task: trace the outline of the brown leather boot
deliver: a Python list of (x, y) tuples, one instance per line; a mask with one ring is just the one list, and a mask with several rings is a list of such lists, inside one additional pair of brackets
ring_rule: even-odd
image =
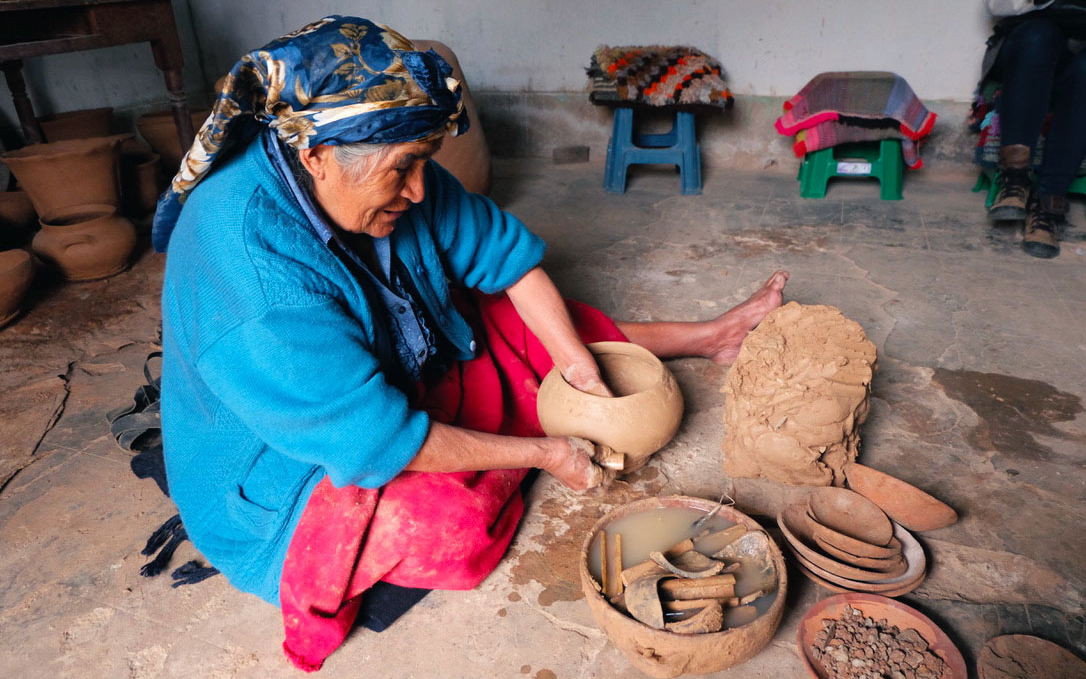
[(1055, 258), (1060, 252), (1059, 240), (1062, 230), (1066, 225), (1067, 201), (1066, 196), (1056, 196), (1045, 194), (1034, 194), (1029, 203), (1022, 245), (1026, 253), (1032, 256), (1042, 258)]
[(1029, 146), (1019, 144), (1001, 147), (999, 153), (999, 190), (988, 212), (989, 220), (1018, 220), (1026, 218), (1027, 206), (1031, 183), (1030, 170), (1031, 150)]

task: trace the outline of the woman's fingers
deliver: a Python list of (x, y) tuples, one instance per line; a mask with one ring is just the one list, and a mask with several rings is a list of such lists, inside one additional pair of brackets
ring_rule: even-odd
[(562, 371), (563, 378), (572, 386), (580, 391), (602, 397), (613, 397), (612, 393), (603, 380), (598, 367), (594, 362), (571, 364)]
[(574, 490), (582, 491), (609, 484), (615, 478), (615, 472), (596, 465), (593, 461), (595, 446), (588, 440), (576, 437), (553, 438), (556, 447), (550, 463), (545, 469), (565, 485)]

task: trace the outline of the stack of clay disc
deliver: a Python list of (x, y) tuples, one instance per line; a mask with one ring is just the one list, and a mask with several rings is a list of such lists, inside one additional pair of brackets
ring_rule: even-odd
[(877, 505), (855, 492), (841, 488), (826, 487), (813, 490), (806, 504), (791, 505), (778, 515), (777, 522), (803, 573), (818, 584), (836, 592), (868, 592), (892, 597), (904, 594), (918, 587), (926, 575), (926, 559), (921, 545), (905, 528), (890, 519)]

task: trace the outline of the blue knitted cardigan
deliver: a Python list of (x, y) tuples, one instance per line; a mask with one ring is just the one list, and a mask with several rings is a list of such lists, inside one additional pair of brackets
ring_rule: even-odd
[[(336, 255), (317, 238), (257, 139), (228, 158), (191, 193), (169, 242), (162, 300), (163, 332), (162, 421), (165, 460), (171, 493), (193, 544), (238, 588), (278, 605), (279, 578), (291, 536), (315, 484), (327, 474), (335, 486), (379, 487), (399, 473), (414, 457), (428, 434), (429, 416), (409, 407), (406, 396), (384, 380), (377, 357), (377, 324), (362, 287)], [(476, 351), (470, 328), (450, 302), (449, 283), (494, 294), (510, 286), (543, 259), (544, 243), (486, 197), (467, 193), (455, 178), (431, 160), (425, 170), (426, 198), (403, 215), (391, 237), (392, 248), (410, 274), (421, 301), (464, 361)]]

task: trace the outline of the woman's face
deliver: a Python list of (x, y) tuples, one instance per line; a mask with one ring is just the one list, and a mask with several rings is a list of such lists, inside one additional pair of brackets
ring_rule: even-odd
[(377, 156), (363, 176), (356, 178), (335, 161), (333, 146), (321, 145), (300, 151), (298, 156), (313, 178), (315, 200), (336, 226), (351, 233), (367, 234), (379, 238), (387, 237), (394, 229), (397, 221), (412, 204), (423, 200), (425, 193), (423, 170), (425, 164), (440, 147), (442, 139), (395, 144), (385, 154)]

